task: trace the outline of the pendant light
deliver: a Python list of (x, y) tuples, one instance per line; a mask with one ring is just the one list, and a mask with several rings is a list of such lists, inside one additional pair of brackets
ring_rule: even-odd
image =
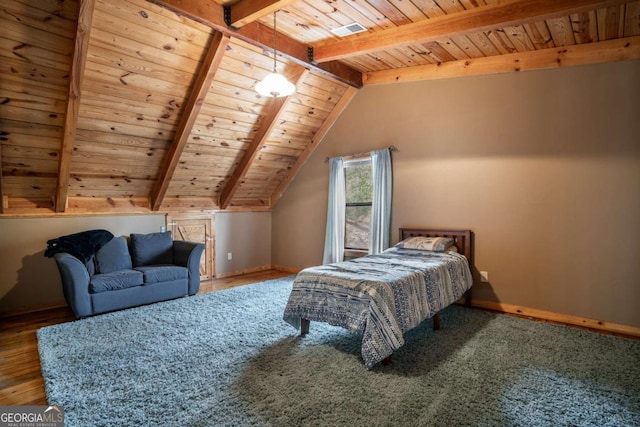
[(294, 93), (296, 89), (294, 84), (290, 82), (282, 75), (277, 73), (276, 68), (276, 56), (277, 52), (276, 43), (277, 34), (276, 27), (276, 11), (274, 14), (274, 31), (273, 72), (268, 75), (260, 82), (256, 84), (255, 89), (261, 96), (270, 97), (279, 97), (288, 96)]

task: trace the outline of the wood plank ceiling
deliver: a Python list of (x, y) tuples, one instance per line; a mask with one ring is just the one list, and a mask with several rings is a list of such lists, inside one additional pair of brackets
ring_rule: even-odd
[[(1, 9), (0, 152), (0, 215), (10, 215), (236, 209), (270, 210), (359, 88), (366, 85), (636, 59), (640, 58), (640, 1), (550, 0), (253, 0), (205, 1), (185, 0), (5, 0)], [(255, 93), (254, 85), (273, 69), (273, 12), (278, 10), (277, 69), (297, 85), (296, 94), (283, 98), (264, 98)], [(330, 31), (357, 21), (366, 31), (341, 38)]]

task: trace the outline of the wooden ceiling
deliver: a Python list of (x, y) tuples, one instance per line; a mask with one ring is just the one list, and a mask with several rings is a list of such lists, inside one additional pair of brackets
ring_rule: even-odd
[[(12, 215), (237, 209), (270, 210), (354, 95), (365, 85), (567, 66), (640, 58), (640, 1), (548, 0), (246, 0), (235, 1), (153, 0), (5, 0), (1, 9), (0, 152), (0, 215)], [(296, 94), (283, 98), (263, 98), (253, 88), (273, 67), (273, 12), (277, 10), (277, 69), (297, 85)], [(330, 31), (356, 22), (366, 28), (365, 32), (340, 38)]]

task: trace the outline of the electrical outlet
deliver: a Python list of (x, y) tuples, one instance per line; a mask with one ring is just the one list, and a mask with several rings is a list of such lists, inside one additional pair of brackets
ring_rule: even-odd
[(228, 260), (232, 260), (232, 254), (230, 251), (227, 255)]
[(481, 281), (484, 282), (489, 282), (488, 276), (488, 272), (486, 271), (480, 271)]

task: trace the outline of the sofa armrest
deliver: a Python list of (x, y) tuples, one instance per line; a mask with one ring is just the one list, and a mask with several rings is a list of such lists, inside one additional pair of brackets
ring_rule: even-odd
[(173, 243), (173, 261), (175, 265), (179, 265), (188, 268), (188, 294), (193, 295), (198, 292), (200, 284), (200, 260), (205, 248), (205, 244), (192, 242), (175, 240)]
[(77, 317), (85, 317), (92, 314), (91, 302), (89, 292), (89, 284), (90, 278), (88, 270), (82, 262), (74, 256), (67, 253), (58, 253), (53, 256), (57, 264), (61, 277), (63, 292), (65, 299)]

